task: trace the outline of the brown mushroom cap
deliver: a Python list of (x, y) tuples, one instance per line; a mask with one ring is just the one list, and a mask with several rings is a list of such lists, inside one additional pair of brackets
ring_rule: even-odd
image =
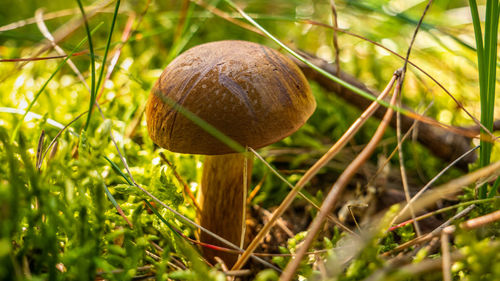
[(163, 72), (151, 92), (146, 110), (147, 122), (149, 134), (153, 141), (160, 146), (174, 152), (211, 155), (233, 153), (233, 150), (221, 142), (173, 108), (169, 104), (177, 103), (212, 125), (223, 133), (243, 146), (248, 146), (256, 149), (276, 142), (290, 135), (303, 125), (314, 111), (316, 104), (306, 79), (298, 67), (289, 59), (273, 49), (254, 43), (242, 41), (219, 41), (200, 45), (192, 48), (180, 55), (169, 64)]

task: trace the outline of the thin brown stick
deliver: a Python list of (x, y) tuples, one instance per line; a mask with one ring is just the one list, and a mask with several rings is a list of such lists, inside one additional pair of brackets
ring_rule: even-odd
[[(299, 249), (297, 250), (295, 258), (290, 261), (283, 272), (280, 277), (280, 281), (288, 281), (292, 279), (304, 256), (315, 239), (317, 234), (322, 226), (327, 215), (333, 209), (344, 189), (354, 175), (367, 160), (371, 155), (377, 146), (378, 143), (381, 139), (388, 125), (393, 113), (392, 107), (387, 109), (385, 116), (381, 122), (374, 135), (363, 151), (356, 157), (340, 176), (336, 182), (330, 189), (329, 193), (324, 200), (320, 210), (308, 229), (308, 234)], [(395, 92), (392, 97), (390, 105), (395, 105), (397, 94), (400, 90), (401, 82), (399, 79), (395, 88)], [(400, 78), (400, 70), (394, 75)]]
[(317, 173), (321, 168), (325, 165), (341, 150), (379, 106), (378, 101), (384, 98), (392, 88), (398, 76), (394, 74), (387, 86), (377, 99), (378, 100), (372, 102), (372, 103), (350, 127), (336, 143), (307, 171), (285, 198), (278, 208), (274, 211), (270, 220), (264, 226), (248, 246), (244, 253), (233, 267), (233, 270), (241, 269), (248, 259), (251, 254), (257, 247), (262, 240), (267, 234), (276, 221), (285, 211), (290, 205), (302, 187), (306, 185)]
[(406, 212), (411, 205), (429, 188), (431, 187), (434, 182), (438, 179), (448, 170), (454, 165), (458, 162), (459, 162), (461, 158), (466, 157), (466, 155), (474, 151), (480, 147), (476, 146), (468, 151), (463, 155), (456, 159), (441, 171), (434, 177), (423, 187), (420, 189), (418, 193), (414, 195), (414, 197), (408, 202), (407, 200), (407, 204), (399, 213), (399, 214), (394, 217), (392, 222), (390, 224), (394, 224), (404, 212)]
[[(43, 20), (49, 20), (72, 15), (76, 14), (80, 12), (78, 8), (73, 8), (71, 9), (66, 9), (53, 12), (51, 12), (44, 14)], [(0, 32), (3, 32), (15, 29), (31, 24), (35, 23), (37, 21), (34, 16), (31, 18), (25, 19), (5, 25), (0, 27)], [(84, 8), (85, 12), (87, 12), (101, 5), (102, 4), (96, 4), (98, 5), (94, 5)]]
[[(35, 15), (36, 23), (40, 31), (43, 35), (49, 42), (50, 44), (59, 55), (63, 56), (67, 56), (67, 55), (63, 49), (57, 44), (54, 37), (50, 32), (45, 24), (43, 20), (43, 9), (38, 9), (35, 11)], [(66, 62), (70, 67), (76, 74), (81, 81), (85, 81), (84, 77), (83, 76), (71, 59), (70, 57)], [(84, 83), (84, 85), (90, 93), (90, 89), (87, 83)]]
[[(466, 151), (470, 149), (470, 139), (478, 136), (477, 133), (465, 129), (442, 124), (433, 119), (411, 112), (410, 114), (401, 116), (401, 126), (404, 131), (408, 130), (413, 124), (415, 120), (419, 120), (418, 129), (419, 133), (417, 137), (418, 141), (432, 151), (434, 155), (448, 161), (455, 159)], [(358, 95), (345, 87), (340, 87), (340, 91), (338, 91), (338, 84), (326, 78), (304, 64), (295, 60), (303, 72), (308, 78), (317, 82), (325, 89), (331, 91), (348, 102), (360, 108), (365, 108), (370, 105), (370, 101)], [(334, 66), (321, 59), (309, 54), (302, 53), (306, 58), (317, 66), (330, 73), (336, 75)], [(341, 72), (340, 76), (345, 81), (376, 96), (377, 92), (371, 90), (366, 86), (355, 78), (345, 72)], [(467, 168), (468, 164), (474, 162), (477, 157), (475, 154), (470, 154), (467, 158), (462, 159), (458, 166), (465, 169)], [(373, 114), (379, 119), (383, 117), (386, 108), (381, 108)], [(391, 126), (395, 127), (396, 123), (396, 119), (392, 119)]]
[[(413, 203), (415, 211), (419, 211), (432, 205), (438, 200), (444, 197), (448, 197), (457, 193), (463, 189), (463, 187), (467, 186), (481, 179), (486, 180), (497, 177), (500, 173), (500, 160), (487, 166), (470, 173), (457, 178), (450, 181), (449, 182), (437, 187), (432, 190), (428, 192)], [(401, 213), (399, 219), (404, 220), (408, 219), (409, 217), (408, 211)]]
[[(397, 131), (396, 129), (397, 137), (398, 158), (399, 160), (401, 177), (405, 198), (407, 203), (411, 201), (411, 197), (409, 189), (407, 176), (404, 161), (404, 156), (402, 144), (401, 127), (401, 115), (398, 111), (396, 115), (397, 125)], [(419, 226), (417, 220), (415, 220), (416, 215), (410, 204), (410, 211), (413, 221), (413, 223), (417, 236), (421, 236), (421, 231)], [(401, 97), (398, 101), (398, 106), (401, 106)]]
[[(59, 55), (57, 56), (38, 57), (18, 58), (4, 59), (0, 59), (0, 62), (23, 62), (40, 61), (45, 60), (58, 59), (65, 58), (68, 56), (66, 55)], [(84, 51), (77, 52), (72, 54), (71, 57), (80, 56), (88, 53), (88, 50), (84, 50)]]
[(448, 231), (444, 230), (441, 234), (441, 245), (442, 263), (443, 281), (450, 281), (452, 280), (451, 273), (451, 259), (450, 252), (449, 235)]
[[(238, 277), (247, 276), (252, 274), (252, 271), (248, 269), (245, 269), (241, 270), (231, 270), (223, 271), (223, 272), (225, 276), (233, 278), (230, 280), (234, 280), (234, 277)], [(238, 280), (237, 278), (236, 280)]]
[[(402, 147), (401, 132), (401, 115), (399, 111), (396, 113), (397, 141), (398, 151), (400, 166), (401, 177), (405, 196), (406, 201), (409, 202), (411, 197), (410, 195), (406, 171), (404, 163), (404, 155)], [(413, 46), (418, 32), (425, 16), (430, 7), (432, 0), (429, 0), (421, 16), (413, 34), (411, 41), (409, 45), (402, 70), (401, 84), (403, 83), (406, 73), (408, 62), (411, 52)], [(410, 210), (413, 222), (417, 237), (421, 236), (421, 231), (418, 223), (415, 219), (416, 215), (413, 209), (410, 204)], [(402, 107), (402, 91), (398, 95), (398, 107)]]
[(404, 76), (406, 72), (408, 62), (411, 51), (414, 43), (416, 39), (417, 34), (420, 29), (420, 27), (426, 14), (430, 8), (431, 4), (432, 4), (433, 0), (429, 0), (418, 22), (414, 32), (409, 46), (407, 52), (403, 68), (403, 74), (402, 78), (404, 81)]
[[(479, 120), (475, 117), (464, 107), (462, 103), (455, 98), (451, 93), (451, 92), (446, 89), (443, 84), (442, 84), (435, 78), (416, 64), (409, 60), (407, 60), (401, 55), (379, 43), (359, 35), (340, 28), (336, 28), (333, 26), (311, 20), (300, 20), (303, 22), (331, 29), (335, 29), (337, 31), (360, 39), (368, 42), (372, 44), (385, 50), (401, 59), (405, 60), (406, 62), (414, 67), (422, 73), (429, 78), (445, 92), (455, 103), (460, 110), (462, 110), (473, 120), (477, 127), (484, 129), (484, 125), (481, 124)], [(486, 131), (490, 133), (490, 137), (492, 137), (491, 132)]]
[(471, 205), (466, 208), (457, 214), (452, 217), (431, 232), (425, 235), (416, 238), (398, 246), (391, 250), (382, 254), (382, 256), (389, 256), (400, 251), (412, 246), (418, 244), (428, 241), (433, 238), (440, 235), (443, 230), (447, 227), (451, 225), (451, 223), (460, 218), (468, 214), (476, 205)]
[(249, 172), (249, 164), (253, 166), (253, 156), (248, 162), (250, 155), (248, 151), (249, 146), (245, 146), (245, 152), (244, 154), (248, 157), (244, 157), (243, 174), (243, 196), (241, 204), (242, 204), (243, 208), (242, 213), (241, 228), (240, 245), (239, 243), (240, 248), (244, 248), (245, 243), (246, 229), (247, 229), (246, 224), (247, 205), (247, 201), (249, 181), (249, 175), (251, 178), (251, 166)]
[(461, 224), (460, 225), (461, 228), (467, 230), (475, 229), (490, 223), (500, 220), (500, 210), (494, 212), (472, 219), (471, 219)]
[[(263, 158), (258, 152), (251, 148), (250, 147), (250, 151), (254, 153), (254, 155), (266, 165), (278, 178), (286, 184), (293, 190), (294, 186), (288, 181), (266, 161)], [(357, 234), (346, 226), (336, 217), (330, 214), (329, 213), (328, 219), (334, 224), (351, 235), (358, 236), (358, 234)], [(318, 205), (309, 198), (302, 192), (298, 190), (298, 195), (306, 201), (316, 209), (319, 210), (320, 208)]]

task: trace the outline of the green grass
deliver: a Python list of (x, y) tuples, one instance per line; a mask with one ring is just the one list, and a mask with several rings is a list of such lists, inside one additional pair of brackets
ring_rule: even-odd
[[(91, 37), (88, 37), (81, 40), (76, 46), (68, 55), (62, 62), (60, 62), (56, 69), (46, 81), (38, 91), (35, 95), (33, 99), (30, 103), (20, 121), (18, 122), (11, 135), (11, 141), (15, 140), (17, 136), (17, 132), (18, 132), (27, 114), (28, 114), (35, 103), (50, 82), (61, 69), (76, 51), (77, 52), (86, 41), (86, 40)], [(98, 24), (90, 33), (91, 34), (97, 30), (102, 24)]]
[[(487, 130), (491, 131), (493, 128), (495, 101), (496, 78), (498, 28), (500, 13), (499, 4), (497, 0), (487, 0), (484, 28), (484, 40), (476, 0), (469, 0), (470, 7), (473, 21), (476, 43), (476, 47), (478, 66), (479, 83), (481, 107), (481, 122)], [(493, 145), (492, 140), (484, 129), (481, 129), (481, 136), (482, 134), (479, 162), (480, 167), (486, 167), (490, 162)], [(479, 190), (479, 198), (486, 198), (488, 194), (488, 185), (482, 185)], [(491, 189), (490, 196), (495, 195), (498, 184), (497, 182)]]
[[(96, 79), (95, 70), (96, 72), (95, 65), (95, 58), (94, 49), (92, 41), (92, 34), (91, 36), (89, 25), (81, 0), (76, 0), (83, 17), (85, 29), (87, 34), (87, 38), (89, 47), (90, 58), (91, 66), (90, 65), (91, 73), (90, 98), (89, 108), (87, 118), (84, 129), (84, 135), (88, 129), (89, 124), (97, 94), (95, 79)], [(105, 61), (103, 61), (103, 65), (102, 69), (104, 69)], [(112, 25), (114, 27), (114, 21)], [(117, 12), (115, 10), (115, 15)], [(107, 48), (109, 46), (108, 43)]]
[[(111, 1), (106, 11), (91, 18), (58, 44), (69, 54), (66, 58), (28, 62), (25, 66), (0, 61), (0, 107), (26, 112), (22, 114), (0, 112), (0, 280), (130, 280), (149, 277), (159, 280), (225, 280), (220, 266), (210, 267), (199, 257), (198, 248), (184, 238), (196, 239), (195, 228), (137, 188), (132, 180), (174, 211), (194, 221), (197, 211), (183, 195), (183, 187), (172, 174), (174, 168), (195, 193), (199, 186), (203, 157), (172, 153), (156, 147), (149, 138), (142, 111), (151, 87), (168, 61), (192, 46), (210, 41), (228, 39), (249, 40), (272, 46), (299, 48), (326, 57), (331, 53), (331, 30), (297, 22), (297, 15), (325, 23), (331, 19), (328, 1), (248, 1), (244, 16), (240, 16), (227, 1), (205, 1), (240, 20), (248, 20), (269, 36), (262, 37), (227, 22), (192, 2), (182, 11), (183, 1), (119, 1)], [(487, 1), (488, 15), (482, 27), (472, 1), (474, 24), (449, 27), (442, 14), (462, 5), (454, 0), (434, 2), (410, 58), (441, 82), (475, 114), (481, 109), (481, 121), (488, 130), (495, 112), (496, 28), (498, 21), (498, 3)], [(262, 189), (251, 203), (271, 210), (278, 205), (293, 185), (359, 115), (360, 111), (313, 82), (312, 88), (318, 104), (318, 110), (301, 130), (278, 144), (259, 152), (289, 183), (273, 175), (261, 161), (254, 161), (252, 188), (263, 178)], [(376, 221), (377, 215), (365, 215), (364, 208), (355, 208), (355, 216), (368, 237), (358, 255), (351, 257), (348, 235), (330, 224), (315, 245), (330, 277), (339, 280), (359, 280), (379, 274), (386, 280), (441, 280), (441, 271), (407, 273), (391, 266), (392, 261), (379, 255), (415, 237), (411, 225), (386, 234), (387, 224), (373, 224), (371, 233), (361, 222)], [(404, 52), (425, 2), (395, 14), (385, 8), (398, 1), (336, 1), (341, 23), (350, 31), (389, 46), (400, 54)], [(453, 263), (452, 274), (455, 279), (498, 278), (499, 224), (494, 222), (474, 231), (457, 231), (451, 248), (462, 252), (465, 258)], [(363, 41), (339, 33), (342, 70), (355, 76), (371, 88), (381, 89), (401, 62)], [(426, 114), (446, 124), (465, 126), (474, 124), (466, 115), (456, 109), (438, 87), (410, 67), (405, 82), (403, 101), (414, 110), (435, 103)], [(370, 198), (369, 207), (375, 206), (380, 190), (394, 186), (398, 160), (394, 159), (369, 188), (364, 183), (395, 146), (395, 131), (389, 131), (373, 157), (349, 188), (349, 202)], [(341, 155), (325, 166), (304, 192), (311, 200), (321, 202), (326, 191), (361, 147), (367, 143), (379, 121), (369, 120)], [(475, 198), (474, 187), (467, 187), (457, 201), (445, 201), (434, 217), (440, 223), (473, 204), (478, 205), (473, 212), (455, 223), (498, 210), (500, 202), (496, 193), (500, 178), (480, 191), (481, 199)], [(0, 34), (0, 59), (33, 57), (42, 37), (33, 23)], [(448, 164), (434, 157), (422, 146), (408, 142), (403, 146), (408, 173), (416, 187), (422, 186)], [(2, 25), (30, 17), (43, 3), (30, 1), (18, 5), (6, 5), (1, 18)], [(294, 226), (317, 215), (316, 210), (299, 198), (286, 221)], [(238, 151), (244, 149), (186, 109), (178, 108), (186, 117)], [(404, 253), (413, 260), (401, 268), (439, 259), (440, 250), (428, 253), (425, 248)], [(296, 236), (269, 246), (282, 254), (293, 253), (306, 234), (299, 231)], [(497, 145), (481, 141), (481, 167), (500, 158)], [(311, 257), (299, 268), (305, 277), (322, 279), (321, 263)], [(108, 82), (104, 79), (111, 48), (123, 44), (121, 56)], [(250, 279), (277, 280), (277, 271), (258, 266)], [(70, 57), (90, 83), (91, 95), (66, 64)], [(48, 29), (54, 32), (69, 23), (70, 16), (45, 21)], [(135, 18), (130, 39), (123, 42), (119, 39), (126, 22), (133, 14)], [(102, 88), (104, 93), (98, 101), (106, 119), (93, 118), (91, 111)], [(78, 0), (70, 4), (77, 9), (73, 17), (81, 17), (85, 7), (94, 1)], [(465, 173), (457, 169), (449, 171), (435, 183), (442, 184)], [(478, 68), (467, 36), (472, 37), (472, 25), (476, 31)], [(47, 4), (47, 12), (69, 7), (63, 0), (55, 0)], [(46, 135), (40, 146), (45, 153), (39, 170), (36, 164), (41, 131)], [(271, 258), (277, 266), (284, 267), (291, 257), (284, 255)], [(47, 122), (49, 118), (72, 129), (63, 131)], [(161, 151), (174, 166), (165, 165), (159, 156)], [(88, 52), (78, 56), (72, 55), (81, 50), (88, 41)], [(40, 114), (40, 118), (30, 119), (29, 112)], [(184, 24), (178, 23), (184, 11)], [(112, 142), (110, 134), (116, 139), (117, 147)], [(395, 209), (383, 211), (389, 216)], [(38, 56), (54, 55), (47, 52)]]

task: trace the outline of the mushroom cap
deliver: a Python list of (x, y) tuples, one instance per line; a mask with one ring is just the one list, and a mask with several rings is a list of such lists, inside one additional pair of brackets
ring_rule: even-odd
[(303, 125), (314, 111), (316, 104), (307, 81), (300, 69), (289, 59), (275, 50), (255, 43), (243, 41), (217, 41), (196, 46), (181, 54), (167, 66), (151, 91), (146, 109), (147, 122), (149, 135), (156, 144), (173, 152), (214, 155), (236, 152), (194, 123), (175, 108), (178, 104), (193, 113), (213, 126), (227, 136), (242, 145), (256, 149), (276, 142), (290, 135)]

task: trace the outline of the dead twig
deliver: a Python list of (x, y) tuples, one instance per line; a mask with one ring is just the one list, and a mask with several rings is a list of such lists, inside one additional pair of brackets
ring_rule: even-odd
[(451, 271), (451, 259), (450, 252), (449, 235), (450, 233), (445, 229), (441, 234), (441, 247), (442, 261), (443, 281), (450, 281), (452, 280)]
[(451, 225), (451, 223), (460, 218), (468, 214), (476, 205), (471, 205), (466, 208), (448, 220), (428, 234), (421, 236), (402, 244), (390, 251), (386, 252), (381, 255), (388, 256), (405, 249), (414, 245), (422, 243), (428, 241), (433, 238), (440, 235), (443, 230), (447, 227)]
[[(397, 141), (398, 151), (400, 166), (401, 177), (405, 196), (406, 201), (409, 202), (411, 198), (408, 183), (406, 171), (404, 163), (404, 155), (402, 147), (401, 115), (399, 111), (396, 114)], [(403, 83), (406, 73), (408, 62), (411, 52), (414, 43), (418, 32), (425, 16), (430, 7), (432, 0), (429, 1), (422, 14), (416, 27), (414, 32), (409, 46), (407, 52), (402, 70), (401, 84)], [(418, 223), (415, 219), (416, 215), (413, 209), (410, 204), (409, 209), (412, 217), (414, 226), (417, 236), (421, 236), (421, 231)], [(402, 95), (400, 91), (398, 99), (398, 107), (402, 107)]]
[[(448, 162), (457, 158), (470, 149), (470, 143), (472, 137), (478, 136), (476, 132), (456, 127), (449, 127), (445, 128), (435, 121), (427, 120), (419, 120), (418, 129), (417, 140), (431, 151), (436, 156)], [(301, 69), (308, 79), (315, 81), (327, 90), (331, 91), (343, 99), (359, 108), (365, 108), (369, 106), (371, 102), (355, 93), (349, 89), (341, 86), (338, 92), (339, 84), (319, 74), (308, 66), (296, 60), (294, 60)], [(371, 90), (365, 85), (354, 77), (344, 72), (337, 75), (335, 71), (335, 66), (313, 55), (307, 54), (302, 52), (301, 54), (314, 64), (324, 70), (343, 79), (345, 81), (352, 85), (376, 96), (378, 96), (377, 92)], [(475, 162), (477, 154), (470, 154), (457, 163), (457, 166), (463, 169), (467, 169), (468, 164)], [(414, 123), (414, 119), (405, 115), (401, 115), (401, 128), (405, 133)], [(381, 120), (385, 112), (386, 108), (379, 108), (373, 115)], [(391, 120), (391, 127), (396, 127), (396, 119)], [(414, 116), (421, 116), (416, 114)]]
[[(387, 109), (386, 113), (375, 133), (370, 141), (365, 148), (342, 173), (336, 182), (331, 188), (324, 200), (320, 210), (308, 229), (308, 234), (299, 249), (297, 250), (295, 258), (290, 261), (280, 277), (280, 281), (288, 281), (292, 279), (299, 266), (302, 259), (313, 242), (316, 238), (316, 236), (322, 226), (327, 215), (333, 209), (344, 189), (350, 181), (353, 176), (372, 154), (382, 137), (393, 114), (393, 110), (392, 107)], [(398, 70), (395, 74), (398, 79), (390, 104), (395, 105), (396, 99), (401, 88), (401, 70)]]
[(404, 212), (406, 212), (408, 209), (428, 188), (447, 171), (454, 165), (469, 154), (479, 148), (479, 146), (476, 146), (468, 151), (458, 158), (456, 159), (441, 171), (423, 187), (420, 189), (418, 193), (413, 196), (410, 201), (407, 201), (407, 205), (401, 210), (397, 216), (395, 216), (391, 224), (394, 224)]
[(481, 227), (487, 224), (493, 223), (494, 222), (500, 220), (500, 210), (494, 212), (472, 219), (471, 219), (461, 224), (460, 223), (460, 228), (464, 229), (465, 230), (469, 230)]
[[(464, 186), (467, 186), (481, 179), (489, 179), (497, 177), (500, 173), (500, 160), (487, 166), (477, 170), (473, 172), (452, 180), (447, 183), (437, 187), (430, 191), (425, 194), (413, 203), (415, 211), (417, 212), (430, 206), (434, 204), (438, 200), (455, 194), (462, 190)], [(408, 211), (401, 213), (399, 219), (404, 220), (408, 219), (409, 217)]]
[(347, 143), (355, 134), (379, 106), (378, 101), (385, 98), (392, 88), (398, 76), (394, 75), (384, 90), (379, 96), (375, 102), (374, 100), (371, 104), (332, 147), (307, 171), (288, 194), (278, 208), (274, 211), (272, 216), (269, 220), (248, 246), (245, 251), (232, 268), (233, 270), (240, 269), (246, 262), (251, 254), (257, 247), (262, 240), (267, 234), (276, 221), (285, 211), (290, 205), (302, 187), (303, 187), (316, 175), (318, 171), (332, 159)]
[[(281, 180), (286, 184), (293, 190), (294, 186), (288, 181), (266, 161), (263, 158), (258, 152), (251, 148), (248, 149), (252, 152), (253, 152), (256, 157), (260, 160)], [(334, 224), (351, 235), (358, 236), (357, 234), (346, 226), (336, 217), (329, 213), (328, 218), (328, 219)], [(302, 192), (298, 191), (298, 195), (305, 200), (316, 209), (319, 210), (320, 208), (318, 205), (309, 198)]]

